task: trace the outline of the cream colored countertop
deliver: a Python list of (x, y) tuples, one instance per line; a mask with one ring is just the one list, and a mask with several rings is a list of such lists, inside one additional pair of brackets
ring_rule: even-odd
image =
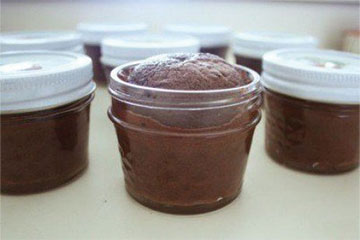
[(151, 239), (198, 239), (295, 240), (352, 240), (359, 239), (359, 170), (336, 176), (320, 176), (302, 173), (286, 169), (271, 161), (264, 151), (264, 122), (260, 123), (256, 130), (248, 163), (243, 190), (238, 199), (222, 209), (205, 214), (185, 216), (160, 213), (142, 206), (130, 198), (125, 191), (115, 132), (106, 114), (110, 98), (105, 89), (98, 89), (92, 107), (90, 141), (90, 164), (88, 170), (80, 177), (69, 184), (47, 192), (23, 196), (1, 195), (1, 239)]

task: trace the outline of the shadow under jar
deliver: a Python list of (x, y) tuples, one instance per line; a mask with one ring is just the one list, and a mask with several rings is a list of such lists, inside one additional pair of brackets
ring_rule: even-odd
[(89, 116), (90, 104), (94, 95), (95, 85), (92, 81), (91, 60), (87, 57), (75, 54), (43, 51), (2, 54), (0, 70), (1, 78), (1, 154), (1, 192), (6, 193), (18, 194), (38, 192), (59, 186), (77, 175), (86, 168), (88, 161)]
[(218, 56), (225, 59), (228, 51), (231, 39), (232, 30), (226, 26), (214, 25), (192, 25), (174, 24), (170, 24), (165, 27), (165, 32), (172, 33), (185, 34), (190, 35), (197, 38), (200, 42), (200, 53), (210, 53)]
[(244, 32), (235, 34), (234, 39), (233, 50), (235, 57), (236, 63), (251, 68), (261, 75), (262, 69), (262, 58), (265, 53), (273, 50), (285, 48), (315, 48), (318, 41), (314, 38), (310, 36), (304, 35), (300, 35), (287, 33), (275, 32)]
[(129, 34), (145, 32), (147, 28), (147, 25), (142, 23), (136, 24), (137, 23), (130, 24), (108, 23), (79, 23), (77, 27), (78, 32), (81, 34), (84, 44), (84, 48), (85, 52), (92, 60), (93, 67), (94, 77), (95, 82), (100, 85), (106, 85), (107, 81), (100, 59), (101, 57), (101, 42), (105, 37), (113, 35), (123, 36)]
[(108, 113), (115, 126), (121, 154), (126, 187), (129, 194), (139, 202), (151, 208), (165, 212), (186, 214), (206, 212), (217, 209), (229, 203), (237, 197), (241, 189), (243, 178), (255, 127), (260, 119), (260, 112), (259, 108), (261, 104), (259, 77), (254, 71), (243, 68), (244, 74), (252, 80), (249, 84), (240, 87), (218, 90), (202, 90), (198, 91), (172, 90), (145, 87), (127, 83), (127, 77), (136, 64), (132, 63), (115, 68), (112, 72), (109, 90), (112, 96), (112, 104)]
[(342, 52), (319, 50), (291, 50), (275, 51), (264, 55), (264, 70), (262, 78), (262, 82), (265, 87), (266, 135), (265, 141), (268, 154), (276, 161), (286, 166), (303, 171), (327, 174), (339, 173), (356, 168), (359, 164), (359, 115), (360, 83), (360, 71), (358, 67), (360, 57)]

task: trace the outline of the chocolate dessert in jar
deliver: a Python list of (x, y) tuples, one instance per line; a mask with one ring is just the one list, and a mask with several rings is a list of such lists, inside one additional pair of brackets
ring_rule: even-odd
[(210, 53), (216, 55), (225, 59), (228, 51), (231, 40), (232, 34), (232, 30), (226, 26), (214, 25), (197, 25), (175, 24), (170, 24), (165, 27), (165, 32), (174, 33), (185, 34), (193, 36), (199, 39), (200, 43), (200, 52), (205, 53)]
[(119, 143), (126, 188), (131, 196), (144, 205), (160, 211), (185, 214), (207, 212), (223, 207), (236, 198), (240, 192), (254, 130), (260, 119), (261, 89), (258, 74), (250, 69), (227, 63), (222, 58), (209, 54), (199, 53), (195, 54), (175, 54), (159, 55), (140, 62), (128, 63), (112, 70), (109, 90), (112, 96), (112, 104), (108, 113), (115, 127)]
[(88, 141), (90, 104), (93, 98), (95, 87), (92, 77), (91, 59), (83, 55), (48, 51), (26, 51), (24, 52), (12, 52), (0, 54), (0, 73), (1, 113), (0, 117), (1, 123), (1, 193), (32, 193), (56, 187), (70, 180), (84, 170), (88, 163)]
[(142, 23), (105, 23), (80, 23), (77, 27), (78, 32), (80, 33), (84, 44), (84, 48), (86, 53), (92, 60), (93, 65), (94, 79), (98, 85), (105, 85), (107, 81), (104, 73), (102, 67), (100, 60), (101, 56), (101, 41), (106, 37), (113, 35), (124, 35), (136, 33), (141, 33), (147, 31), (147, 25)]
[(199, 42), (196, 38), (182, 34), (176, 34), (164, 33), (160, 34), (148, 33), (143, 33), (139, 34), (134, 34), (126, 36), (115, 36), (104, 39), (101, 44), (102, 54), (101, 60), (106, 77), (109, 82), (110, 73), (115, 67), (133, 61), (143, 60), (144, 59), (156, 55), (168, 53), (195, 53), (199, 52)]
[(234, 35), (233, 51), (236, 59), (236, 63), (250, 68), (261, 74), (262, 70), (262, 56), (267, 52), (278, 49), (287, 48), (314, 48), (317, 46), (318, 40), (312, 36), (296, 34), (275, 32), (244, 32), (242, 33), (238, 33)]
[(72, 32), (61, 31), (57, 32), (50, 31), (34, 32), (22, 31), (24, 32), (6, 32), (0, 34), (0, 52), (15, 51), (44, 50), (65, 51), (79, 53), (83, 53), (83, 47), (81, 39), (79, 34)]
[(265, 89), (266, 133), (265, 143), (267, 152), (275, 161), (288, 167), (304, 171), (325, 174), (332, 174), (347, 171), (359, 166), (359, 121), (360, 79), (359, 56), (348, 53), (326, 50), (289, 49), (273, 51), (264, 55), (264, 68), (262, 76), (262, 82)]

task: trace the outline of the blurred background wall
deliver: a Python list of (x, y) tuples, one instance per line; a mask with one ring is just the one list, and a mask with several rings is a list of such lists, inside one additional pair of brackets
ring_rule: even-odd
[(30, 30), (62, 30), (75, 29), (76, 24), (81, 21), (108, 21), (131, 22), (143, 21), (149, 23), (151, 29), (158, 32), (165, 23), (204, 23), (223, 24), (231, 26), (235, 31), (262, 30), (295, 32), (312, 34), (320, 39), (322, 47), (340, 49), (344, 32), (351, 29), (359, 29), (359, 5), (345, 1), (341, 3), (328, 2), (324, 3), (318, 2), (276, 1), (278, 2), (266, 1), (218, 0), (162, 0), (117, 0), (77, 0), (73, 1), (67, 0), (1, 0), (1, 31)]

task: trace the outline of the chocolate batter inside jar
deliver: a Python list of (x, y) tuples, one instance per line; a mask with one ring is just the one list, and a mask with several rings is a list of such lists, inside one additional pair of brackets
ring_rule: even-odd
[(100, 85), (105, 85), (107, 82), (100, 60), (101, 56), (101, 41), (106, 37), (113, 35), (123, 36), (128, 34), (141, 33), (145, 32), (147, 29), (147, 25), (142, 23), (125, 23), (121, 24), (115, 23), (81, 23), (77, 25), (77, 29), (81, 34), (84, 45), (85, 53), (92, 59), (94, 75), (94, 80)]
[(133, 61), (143, 60), (144, 59), (156, 55), (168, 53), (195, 53), (199, 52), (199, 42), (196, 38), (182, 34), (175, 34), (163, 33), (161, 34), (145, 33), (135, 34), (124, 36), (116, 36), (107, 38), (102, 41), (102, 55), (101, 60), (106, 77), (109, 82), (110, 73), (115, 67)]
[(231, 39), (232, 31), (231, 29), (225, 26), (213, 25), (194, 25), (174, 24), (170, 24), (165, 27), (165, 31), (170, 33), (174, 33), (187, 34), (195, 37), (199, 39), (200, 43), (200, 52), (205, 53), (210, 53), (218, 56), (225, 59), (228, 51)]
[(347, 53), (327, 50), (292, 49), (287, 50), (278, 50), (264, 55), (264, 69), (262, 77), (262, 82), (265, 87), (266, 135), (265, 141), (268, 154), (276, 161), (288, 167), (304, 171), (325, 174), (331, 174), (343, 172), (356, 168), (359, 164), (359, 121), (360, 87), (360, 71), (359, 67), (360, 57), (356, 55)]
[(129, 194), (139, 202), (149, 207), (160, 211), (185, 214), (207, 212), (224, 206), (236, 198), (240, 192), (254, 130), (260, 119), (260, 107), (261, 103), (259, 77), (253, 70), (227, 63), (222, 58), (209, 54), (170, 54), (156, 56), (140, 62), (126, 64), (112, 70), (109, 90), (112, 96), (112, 105), (107, 113), (114, 124), (118, 138), (126, 187)]
[(58, 186), (70, 180), (84, 170), (88, 163), (88, 148), (89, 112), (95, 86), (92, 77), (91, 61), (88, 57), (77, 54), (43, 51), (30, 51), (26, 52), (12, 52), (1, 54), (0, 65), (1, 87), (0, 86), (1, 101), (1, 193), (20, 194), (38, 192)]
[(317, 44), (318, 40), (313, 37), (305, 35), (287, 33), (273, 32), (245, 32), (241, 33), (235, 34), (234, 40), (233, 51), (236, 59), (236, 63), (250, 68), (261, 74), (262, 70), (262, 56), (267, 52), (278, 49), (287, 48), (315, 48)]
[(57, 32), (50, 31), (38, 32), (31, 32), (26, 31), (22, 32), (7, 32), (1, 33), (0, 38), (0, 52), (13, 51), (43, 50), (66, 51), (78, 53), (84, 53), (83, 48), (80, 36), (79, 34), (72, 32), (61, 31)]

